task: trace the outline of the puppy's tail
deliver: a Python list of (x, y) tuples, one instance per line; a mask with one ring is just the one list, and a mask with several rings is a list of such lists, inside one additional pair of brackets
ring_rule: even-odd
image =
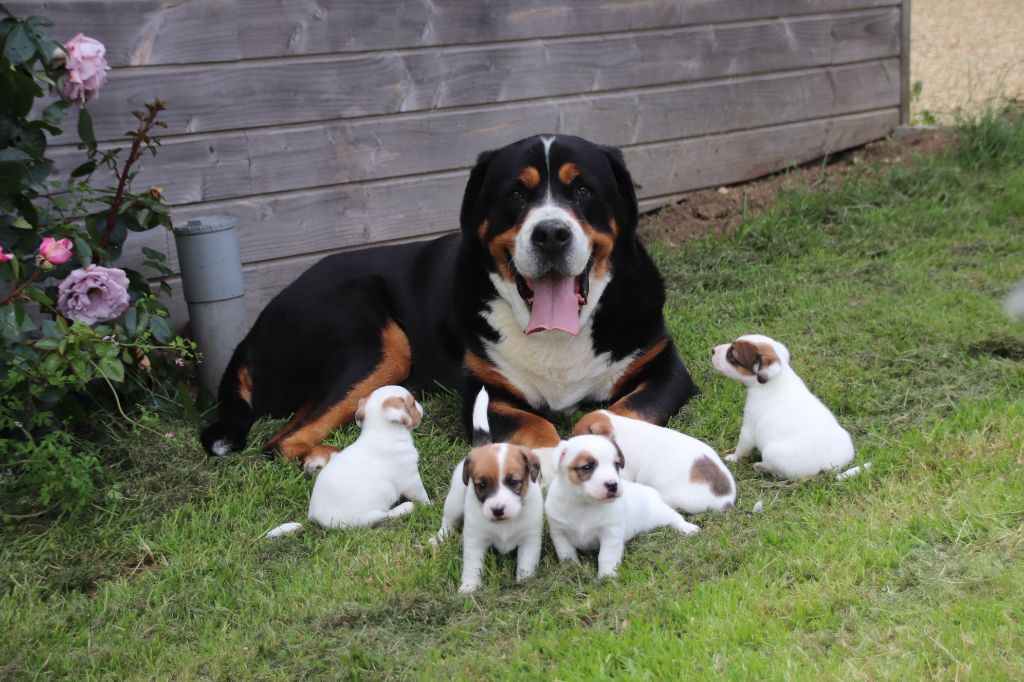
[(219, 404), (217, 420), (202, 432), (201, 441), (204, 448), (210, 456), (223, 456), (245, 447), (248, 434), (256, 418), (252, 405), (252, 382), (245, 359), (247, 355), (245, 340), (235, 351), (223, 375), (218, 392)]
[(489, 424), (487, 414), (487, 410), (489, 403), (489, 397), (485, 388), (481, 387), (474, 404), (472, 422), (473, 429), (472, 440), (472, 447), (478, 447), (492, 443)]

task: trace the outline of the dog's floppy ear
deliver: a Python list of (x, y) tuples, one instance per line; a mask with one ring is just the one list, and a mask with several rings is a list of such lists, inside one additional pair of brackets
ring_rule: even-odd
[(355, 414), (355, 419), (357, 426), (361, 427), (366, 417), (366, 408), (367, 398), (363, 397), (358, 401), (357, 408)]
[(609, 437), (613, 434), (613, 429), (611, 421), (607, 415), (603, 410), (597, 410), (586, 415), (580, 419), (574, 427), (572, 432), (572, 436), (576, 436), (589, 434), (598, 435)]
[(464, 232), (471, 232), (475, 233), (478, 227), (474, 220), (474, 214), (491, 159), (496, 155), (496, 150), (482, 152), (478, 157), (476, 165), (472, 170), (466, 186), (460, 212), (460, 225)]
[(556, 472), (561, 466), (562, 460), (567, 452), (568, 442), (563, 440), (551, 451), (551, 463), (552, 467)]
[(409, 428), (414, 429), (418, 427), (422, 420), (424, 413), (421, 405), (415, 400), (411, 394), (406, 394), (404, 401), (406, 411), (410, 419)]
[(464, 485), (468, 486), (470, 482), (472, 475), (472, 461), (471, 456), (467, 456), (463, 461), (462, 480)]
[(537, 482), (541, 471), (541, 465), (540, 460), (536, 454), (531, 450), (527, 448), (520, 448), (520, 451), (528, 468), (530, 475), (531, 482)]
[(635, 231), (638, 221), (638, 204), (633, 180), (626, 166), (622, 152), (616, 147), (601, 147), (610, 164), (616, 183), (618, 191), (624, 203), (626, 214), (626, 224), (620, 226), (631, 233)]
[(625, 466), (625, 462), (624, 455), (621, 449), (613, 437), (609, 434), (608, 438), (614, 446), (616, 453), (616, 465), (617, 469), (622, 470)]
[(767, 383), (771, 379), (778, 375), (781, 371), (781, 364), (778, 360), (770, 361), (762, 358), (757, 361), (755, 366), (755, 370), (758, 383), (763, 384)]

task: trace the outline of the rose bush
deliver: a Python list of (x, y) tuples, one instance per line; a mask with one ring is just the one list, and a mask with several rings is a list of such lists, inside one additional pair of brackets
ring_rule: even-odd
[[(173, 334), (165, 308), (151, 288), (149, 277), (169, 275), (164, 254), (143, 248), (148, 274), (115, 265), (129, 232), (171, 227), (170, 212), (159, 190), (131, 191), (137, 163), (147, 150), (155, 154), (160, 141), (152, 133), (163, 125), (158, 118), (165, 105), (157, 100), (134, 114), (139, 122), (126, 155), (119, 149), (99, 151), (86, 104), (96, 98), (108, 74), (103, 43), (79, 34), (61, 47), (45, 31), (50, 22), (38, 16), (19, 21), (0, 4), (0, 499), (0, 522), (54, 510), (75, 511), (92, 499), (104, 465), (100, 443), (114, 431), (131, 427), (133, 411), (184, 413), (197, 419), (197, 408), (188, 390), (185, 359), (193, 357), (193, 346)], [(83, 159), (66, 177), (54, 177), (52, 160), (46, 158), (48, 138), (62, 134), (63, 117), (76, 106)], [(103, 186), (94, 176), (101, 168), (115, 176), (113, 187)]]

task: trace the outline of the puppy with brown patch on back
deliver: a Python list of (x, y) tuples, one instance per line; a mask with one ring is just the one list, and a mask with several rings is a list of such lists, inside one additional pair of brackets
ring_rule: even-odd
[(625, 464), (620, 473), (624, 479), (653, 487), (668, 505), (679, 511), (691, 514), (729, 509), (735, 506), (737, 491), (734, 478), (712, 447), (702, 441), (669, 428), (614, 414), (606, 410), (597, 410), (586, 415), (578, 421), (572, 435), (596, 434), (611, 438), (624, 454)]
[(548, 491), (544, 506), (551, 536), (559, 560), (579, 563), (578, 550), (589, 551), (598, 550), (598, 578), (614, 577), (623, 555), (625, 543), (637, 535), (664, 526), (671, 527), (681, 534), (690, 535), (699, 531), (699, 527), (686, 521), (662, 500), (655, 488), (623, 479), (620, 474), (625, 464), (623, 453), (610, 438), (596, 435), (580, 435), (563, 442), (554, 450), (555, 478)]
[(844, 466), (854, 459), (855, 450), (849, 433), (841, 427), (830, 410), (811, 392), (790, 366), (790, 352), (786, 346), (766, 336), (751, 334), (739, 337), (733, 343), (716, 346), (712, 351), (712, 364), (715, 369), (747, 387), (747, 395), (739, 441), (733, 454), (726, 457), (726, 461), (736, 462), (750, 455), (756, 447), (760, 452), (763, 460), (753, 466), (778, 478), (799, 479)]
[(489, 419), (495, 440), (549, 451), (561, 440), (550, 418), (589, 403), (609, 403), (611, 411), (663, 425), (697, 391), (668, 333), (661, 310), (666, 298), (662, 278), (637, 236), (638, 208), (632, 179), (620, 152), (570, 135), (537, 135), (480, 155), (468, 178), (460, 210), (460, 232), (431, 240), (330, 255), (310, 268), (269, 303), (234, 354), (221, 382), (219, 417), (201, 436), (210, 454), (223, 455), (243, 447), (253, 421), (261, 416), (291, 417), (289, 423), (263, 447), (316, 469), (332, 451), (321, 443), (330, 430), (354, 419), (357, 398), (384, 384), (401, 384), (415, 391), (433, 390), (438, 384), (461, 392), (464, 428), (471, 429), (473, 400), (482, 386), (490, 393)]
[(521, 581), (532, 576), (539, 562), (542, 542), (543, 502), (539, 482), (540, 465), (535, 455), (524, 447), (505, 443), (491, 443), (487, 414), (488, 394), (481, 388), (474, 406), (474, 446), (469, 454), (454, 470), (445, 504), (441, 528), (430, 543), (437, 545), (462, 525), (463, 545), (463, 567), (459, 593), (474, 592), (481, 584), (483, 564), (486, 552), (492, 546), (502, 554), (517, 551), (516, 580)]

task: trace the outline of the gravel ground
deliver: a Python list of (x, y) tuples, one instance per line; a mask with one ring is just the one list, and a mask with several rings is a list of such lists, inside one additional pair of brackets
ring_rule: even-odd
[(1024, 100), (1024, 0), (911, 0), (911, 80), (922, 84), (920, 96), (913, 102), (911, 114), (913, 122), (921, 122), (928, 111), (941, 122), (948, 122), (956, 110), (977, 111), (1000, 95), (1013, 99)]

